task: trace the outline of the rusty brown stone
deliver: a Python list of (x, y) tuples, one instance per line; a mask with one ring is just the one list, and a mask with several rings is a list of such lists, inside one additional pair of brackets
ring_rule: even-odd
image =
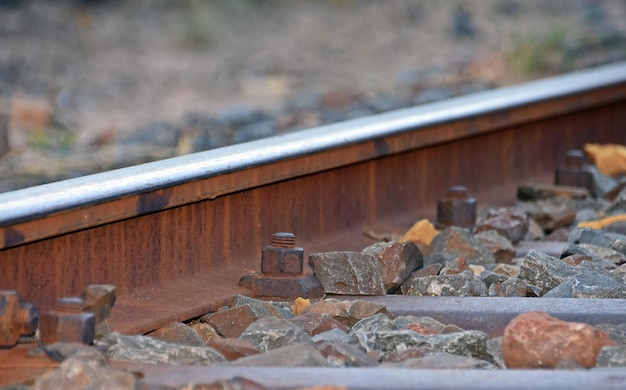
[(504, 360), (508, 368), (555, 368), (564, 360), (568, 360), (583, 367), (588, 368), (594, 367), (598, 353), (605, 346), (614, 346), (615, 342), (608, 337), (606, 333), (587, 324), (561, 321), (544, 312), (534, 311), (519, 315), (513, 319), (505, 329), (502, 344), (502, 349)]
[(247, 356), (251, 356), (262, 352), (254, 346), (250, 341), (238, 338), (220, 338), (218, 337), (211, 340), (208, 344), (208, 346), (216, 350), (229, 361), (233, 361)]
[(500, 208), (490, 209), (485, 215), (479, 218), (474, 229), (475, 233), (479, 233), (491, 230), (494, 230), (502, 236), (514, 243), (521, 241), (526, 235), (528, 231), (528, 218), (523, 210), (513, 207), (502, 207)]
[(342, 323), (336, 320), (328, 314), (312, 312), (309, 312), (296, 317), (290, 320), (293, 323), (305, 330), (309, 335), (313, 336), (332, 329), (337, 328), (345, 332), (348, 332), (348, 327)]
[(348, 326), (350, 326), (362, 319), (378, 313), (388, 314), (385, 306), (377, 303), (357, 300), (355, 301), (342, 301), (334, 299), (327, 299), (313, 303), (304, 309), (303, 314), (312, 312), (328, 314), (336, 320)]
[(466, 260), (462, 257), (458, 257), (453, 260), (445, 264), (443, 268), (439, 272), (440, 275), (456, 275), (468, 270), (471, 270)]
[(456, 257), (461, 257), (465, 258), (468, 264), (478, 264), (483, 265), (495, 263), (495, 260), (490, 252), (473, 236), (469, 230), (453, 226), (444, 230), (433, 239), (431, 246), (433, 253), (439, 253)]
[(510, 277), (516, 277), (519, 273), (520, 267), (516, 265), (506, 264), (498, 264), (493, 268), (493, 272), (509, 276)]
[(367, 354), (357, 347), (347, 343), (341, 342), (334, 342), (326, 341), (319, 344), (317, 348), (323, 356), (324, 356), (331, 366), (340, 367), (370, 367), (377, 366), (378, 361)]
[(199, 336), (206, 346), (212, 339), (221, 337), (217, 331), (210, 325), (206, 323), (201, 322), (197, 322), (189, 325)]
[(213, 327), (224, 337), (234, 338), (239, 337), (244, 330), (251, 324), (260, 318), (258, 314), (248, 305), (244, 305), (221, 310), (202, 317), (201, 321), (209, 324)]
[(151, 332), (146, 335), (158, 339), (162, 341), (184, 345), (195, 346), (205, 346), (206, 344), (198, 334), (189, 326), (179, 322), (172, 322), (163, 327)]
[(380, 262), (381, 268), (381, 273), (385, 289), (388, 294), (394, 293), (407, 278), (411, 272), (423, 265), (423, 255), (416, 245), (411, 242), (402, 242), (393, 241), (391, 242), (379, 242), (371, 245), (363, 249), (362, 253), (373, 255)]
[[(427, 335), (434, 334), (438, 334), (442, 333), (438, 331), (431, 328), (426, 327), (417, 323), (411, 323), (406, 326), (402, 329), (410, 330), (420, 334)], [(413, 356), (416, 357), (418, 356)]]
[(593, 259), (591, 256), (579, 254), (575, 254), (562, 258), (564, 259), (560, 259), (567, 264), (575, 267), (584, 261), (593, 261)]
[(443, 265), (439, 263), (434, 263), (436, 264), (431, 264), (423, 268), (413, 272), (410, 276), (410, 278), (426, 276), (431, 276), (438, 275), (443, 266)]
[(511, 263), (516, 256), (516, 252), (510, 240), (503, 236), (495, 230), (487, 230), (474, 235), (479, 241), (479, 242), (485, 246), (493, 256), (497, 263)]

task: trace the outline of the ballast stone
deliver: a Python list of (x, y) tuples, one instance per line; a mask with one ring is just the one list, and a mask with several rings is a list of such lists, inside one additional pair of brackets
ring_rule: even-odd
[(329, 293), (347, 295), (384, 295), (386, 291), (382, 276), (383, 272), (381, 265), (376, 256), (369, 254), (358, 252), (325, 252), (323, 253), (316, 253), (309, 255), (309, 262), (315, 275), (321, 283), (325, 293)]

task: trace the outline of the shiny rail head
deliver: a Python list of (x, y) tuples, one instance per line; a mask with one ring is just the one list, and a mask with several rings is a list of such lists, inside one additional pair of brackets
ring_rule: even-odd
[[(61, 212), (169, 187), (186, 182), (202, 179), (332, 149), (379, 139), (407, 131), (418, 130), (432, 125), (461, 120), (561, 97), (626, 83), (626, 62), (580, 71), (514, 86), (487, 91), (423, 105), (346, 121), (235, 145), (67, 180), (0, 194), (0, 226), (7, 226)], [(573, 106), (571, 110), (583, 108)]]

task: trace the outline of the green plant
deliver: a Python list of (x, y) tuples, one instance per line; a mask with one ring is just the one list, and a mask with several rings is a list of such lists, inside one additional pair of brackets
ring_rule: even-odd
[(511, 35), (509, 48), (505, 53), (505, 61), (518, 72), (525, 74), (535, 73), (549, 71), (563, 71), (569, 69), (571, 62), (571, 48), (568, 41), (570, 37), (571, 31), (563, 25), (555, 24), (547, 31), (543, 33), (515, 34)]

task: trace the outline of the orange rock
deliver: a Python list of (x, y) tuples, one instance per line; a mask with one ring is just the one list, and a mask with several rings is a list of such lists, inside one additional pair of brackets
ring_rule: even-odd
[(302, 313), (304, 309), (310, 305), (310, 299), (306, 299), (299, 297), (297, 297), (294, 302), (294, 305), (291, 306), (292, 311), (294, 315), (298, 316)]
[(584, 149), (587, 156), (603, 174), (610, 176), (614, 176), (622, 174), (626, 174), (626, 146), (614, 144), (606, 144), (602, 145), (598, 144), (585, 144)]
[(415, 243), (420, 243), (424, 244), (429, 245), (433, 239), (440, 231), (436, 229), (432, 223), (426, 219), (422, 219), (414, 224), (404, 235), (400, 241), (401, 242), (405, 242), (409, 241)]
[(502, 350), (504, 361), (508, 368), (554, 368), (560, 365), (573, 363), (586, 368), (595, 367), (596, 358), (602, 347), (617, 345), (604, 332), (588, 324), (562, 321), (551, 316), (544, 312), (534, 311), (519, 315), (513, 319), (505, 329), (502, 344)]

